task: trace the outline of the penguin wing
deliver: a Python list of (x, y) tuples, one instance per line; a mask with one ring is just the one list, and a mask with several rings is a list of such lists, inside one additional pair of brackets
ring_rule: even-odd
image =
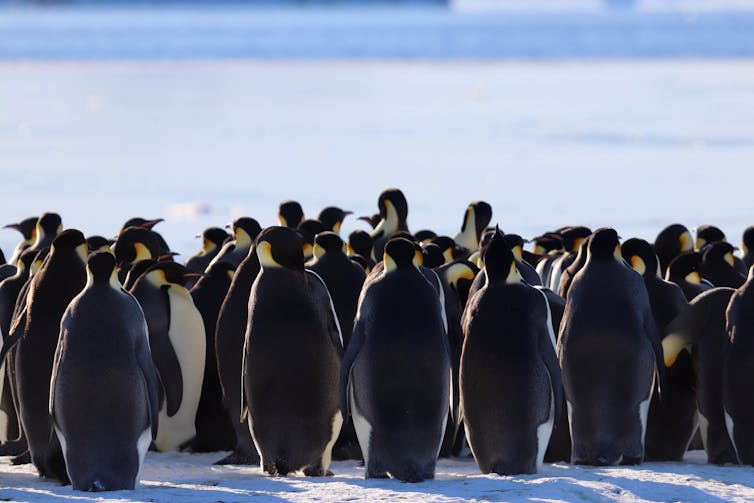
[(144, 324), (143, 333), (137, 336), (135, 348), (135, 354), (146, 388), (149, 404), (150, 422), (153, 440), (157, 437), (160, 402), (159, 393), (159, 383), (148, 340), (148, 329)]
[(26, 325), (27, 311), (25, 306), (18, 316), (14, 318), (8, 334), (4, 336), (0, 346), (0, 362), (6, 361), (6, 356), (15, 345), (22, 339), (24, 327)]
[(49, 397), (48, 410), (53, 423), (55, 422), (54, 407), (54, 403), (56, 383), (59, 365), (63, 357), (65, 345), (64, 341), (68, 328), (70, 317), (68, 308), (61, 321), (61, 328), (54, 356), (51, 376)]
[(357, 319), (353, 329), (349, 343), (342, 360), (340, 379), (339, 386), (341, 412), (344, 418), (349, 416), (350, 405), (348, 400), (351, 374), (352, 368), (361, 348), (363, 347), (365, 339), (365, 332), (363, 319), (357, 313)]
[(343, 339), (340, 326), (331, 296), (323, 279), (314, 271), (306, 269), (306, 273), (313, 280), (309, 283), (311, 292), (317, 296), (321, 296), (329, 307), (327, 311), (329, 334), (332, 342), (338, 353), (342, 358), (343, 350)]
[(644, 329), (648, 339), (652, 346), (655, 357), (655, 362), (658, 381), (658, 396), (662, 399), (666, 383), (663, 347), (662, 348), (661, 337), (659, 333), (652, 314), (651, 308), (647, 307), (644, 314)]
[(150, 309), (147, 320), (149, 329), (149, 339), (153, 361), (157, 371), (165, 396), (168, 416), (173, 416), (178, 410), (182, 401), (183, 381), (180, 363), (169, 337), (170, 315), (169, 284), (160, 288), (161, 300), (164, 304), (160, 309)]
[(552, 312), (547, 294), (542, 288), (535, 288), (543, 298), (546, 315), (545, 324), (540, 326), (538, 345), (542, 360), (548, 372), (554, 400), (554, 413), (553, 417), (555, 422), (559, 421), (563, 399), (563, 388), (560, 367), (556, 352), (556, 342), (552, 320)]

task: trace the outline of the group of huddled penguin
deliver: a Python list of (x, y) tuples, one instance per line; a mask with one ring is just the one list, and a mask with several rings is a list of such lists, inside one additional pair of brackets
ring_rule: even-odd
[(299, 203), (287, 200), (279, 206), (279, 226), (264, 228), (249, 216), (235, 220), (230, 234), (218, 227), (204, 230), (202, 249), (181, 266), (154, 226), (162, 220), (130, 219), (112, 240), (63, 228), (60, 216), (51, 212), (7, 226), (24, 235), (7, 264), (0, 266), (0, 371), (0, 455), (12, 455), (12, 464), (33, 463), (41, 475), (91, 491), (135, 488), (147, 450), (232, 451), (217, 464), (259, 464), (268, 475), (329, 475), (330, 459), (363, 459), (366, 478), (390, 477), (411, 482), (434, 478), (437, 456), (473, 455), (482, 473), (535, 473), (544, 461), (593, 465), (636, 464), (646, 460), (680, 460), (693, 441), (706, 450), (710, 463), (754, 464), (754, 272), (754, 227), (745, 231), (740, 259), (718, 227), (698, 226), (695, 240), (685, 226), (674, 224), (661, 231), (653, 245), (637, 237), (623, 241), (612, 228), (565, 227), (533, 238), (529, 252), (522, 237), (489, 226), (493, 208), (480, 200), (467, 206), (459, 233), (453, 238), (425, 230), (408, 233), (408, 204), (400, 189), (387, 189), (378, 198), (379, 213), (363, 218), (373, 231), (354, 230), (345, 243), (338, 233), (349, 212), (329, 206), (315, 219), (306, 219)]

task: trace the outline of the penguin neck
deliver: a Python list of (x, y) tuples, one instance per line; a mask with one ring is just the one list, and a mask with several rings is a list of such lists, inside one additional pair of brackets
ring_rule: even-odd
[(454, 236), (454, 241), (460, 245), (468, 249), (472, 252), (477, 251), (479, 247), (479, 238), (477, 234), (475, 219), (475, 213), (472, 207), (467, 210), (461, 231)]
[(251, 238), (247, 232), (242, 229), (237, 229), (234, 241), (236, 248), (247, 248), (251, 246), (252, 242)]
[(211, 254), (217, 250), (218, 249), (218, 245), (217, 244), (213, 242), (208, 240), (204, 240), (203, 246), (201, 250), (199, 251), (198, 255), (201, 256), (205, 256)]
[(373, 237), (389, 236), (400, 229), (400, 219), (396, 209), (390, 201), (386, 201), (385, 206), (386, 210), (385, 215), (374, 230), (372, 234)]
[(515, 260), (513, 260), (508, 268), (494, 268), (490, 269), (489, 267), (485, 266), (486, 281), (485, 286), (492, 284), (501, 284), (510, 285), (519, 284), (522, 282), (522, 278), (516, 266)]
[(107, 276), (101, 274), (97, 275), (93, 274), (92, 271), (87, 268), (87, 280), (85, 288), (91, 288), (92, 286), (103, 287), (105, 286), (113, 289), (119, 292), (122, 288), (117, 276), (117, 274), (114, 270)]

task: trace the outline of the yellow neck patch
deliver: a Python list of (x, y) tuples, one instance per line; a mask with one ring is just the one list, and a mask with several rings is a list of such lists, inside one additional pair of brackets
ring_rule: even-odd
[(462, 263), (458, 263), (449, 267), (446, 271), (446, 276), (448, 283), (455, 289), (457, 289), (457, 282), (461, 279), (473, 280), (474, 276), (474, 272), (470, 267)]
[(271, 253), (271, 247), (270, 243), (266, 241), (259, 242), (256, 247), (256, 251), (261, 267), (266, 268), (278, 268), (282, 266), (275, 261)]
[(152, 259), (152, 255), (148, 248), (141, 242), (134, 243), (134, 247), (136, 254), (136, 258), (133, 260), (133, 264), (143, 260)]
[(732, 267), (736, 266), (735, 265), (735, 261), (732, 253), (729, 252), (724, 255), (724, 260)]
[(679, 240), (682, 252), (687, 252), (692, 250), (693, 246), (693, 241), (691, 235), (688, 231), (684, 231), (679, 237)]
[(635, 255), (630, 258), (631, 267), (642, 276), (646, 273), (646, 265), (642, 258), (636, 255)]
[(701, 282), (701, 278), (698, 272), (694, 271), (686, 275), (684, 279), (688, 282), (694, 284), (698, 284)]

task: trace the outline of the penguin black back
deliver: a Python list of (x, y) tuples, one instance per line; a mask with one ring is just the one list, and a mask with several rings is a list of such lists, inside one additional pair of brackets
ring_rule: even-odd
[(722, 241), (715, 241), (705, 245), (702, 251), (702, 261), (699, 267), (700, 274), (715, 286), (722, 287), (738, 288), (745, 282), (746, 277), (736, 271), (735, 267), (734, 252), (734, 247), (729, 243)]

